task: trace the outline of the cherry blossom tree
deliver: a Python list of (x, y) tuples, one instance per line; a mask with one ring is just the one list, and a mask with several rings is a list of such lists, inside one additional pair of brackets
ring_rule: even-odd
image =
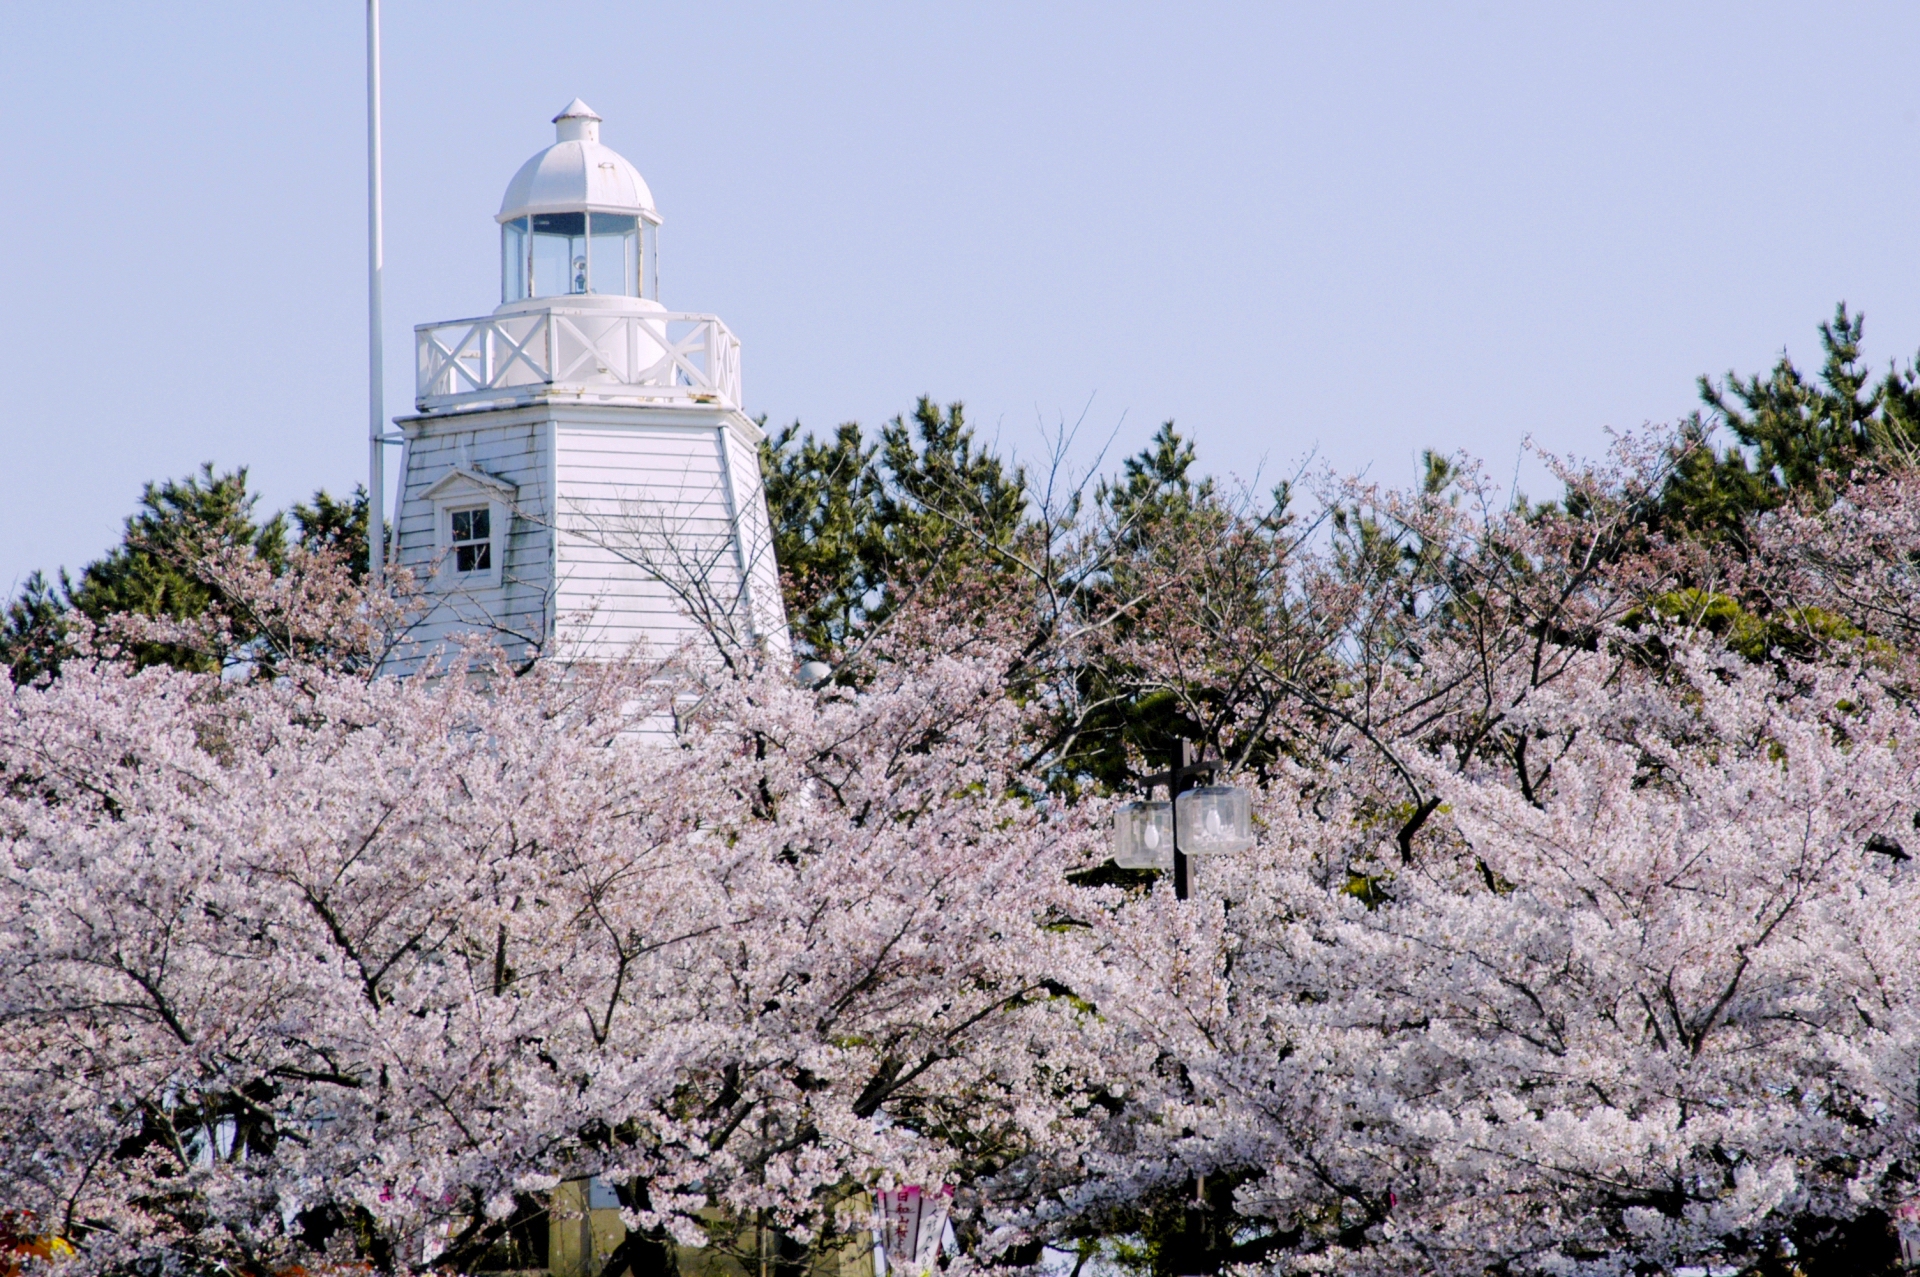
[[(848, 688), (802, 691), (780, 670), (740, 679), (673, 665), (539, 666), (517, 677), (484, 648), (428, 677), (377, 679), (359, 662), (301, 663), (297, 647), (266, 676), (246, 680), (130, 666), (103, 649), (41, 685), (14, 688), (0, 717), (0, 840), (1, 1196), (75, 1242), (88, 1269), (190, 1261), (266, 1269), (319, 1251), (391, 1267), (470, 1266), (561, 1178), (596, 1174), (617, 1187), (632, 1229), (626, 1263), (645, 1269), (670, 1237), (697, 1240), (701, 1211), (772, 1220), (801, 1240), (833, 1232), (848, 1190), (889, 1178), (968, 1185), (1048, 1142), (1072, 1143), (1102, 1032), (1084, 1003), (1065, 995), (1087, 958), (1067, 874), (1097, 858), (1088, 813), (1044, 805), (1016, 772), (1023, 721), (990, 662), (942, 657), (934, 640)], [(632, 738), (666, 709), (680, 725), (667, 745)]]
[(1625, 693), (1591, 668), (1517, 711), (1561, 743), (1536, 802), (1491, 768), (1424, 764), (1455, 846), (1405, 865), (1387, 830), (1342, 799), (1315, 799), (1310, 778), (1267, 808), (1270, 839), (1257, 859), (1202, 868), (1208, 900), (1183, 930), (1140, 928), (1174, 946), (1137, 964), (1173, 977), (1127, 1000), (1167, 1056), (1182, 1061), (1180, 1084), (1142, 1097), (1164, 1166), (1128, 1148), (1113, 1166), (1128, 1193), (1150, 1188), (1153, 1176), (1252, 1170), (1233, 1203), (1242, 1219), (1267, 1223), (1265, 1244), (1286, 1271), (1613, 1271), (1626, 1262), (1755, 1261), (1785, 1233), (1818, 1244), (1823, 1226), (1881, 1213), (1912, 1194), (1916, 1091), (1914, 881), (1895, 850), (1920, 803), (1920, 719), (1859, 672), (1799, 669), (1790, 682), (1738, 660), (1687, 650), (1674, 688)]
[[(1152, 1049), (1086, 1178), (1015, 1216), (1060, 1238), (1158, 1226), (1166, 1272), (1259, 1262), (1287, 1272), (1671, 1271), (1683, 1265), (1764, 1266), (1796, 1252), (1807, 1273), (1891, 1271), (1890, 1214), (1916, 1194), (1915, 881), (1907, 865), (1920, 798), (1920, 735), (1900, 625), (1910, 608), (1911, 481), (1876, 479), (1834, 509), (1777, 514), (1755, 527), (1755, 562), (1735, 565), (1636, 536), (1635, 496), (1657, 489), (1631, 459), (1558, 512), (1481, 511), (1433, 492), (1348, 499), (1373, 541), (1304, 565), (1302, 597), (1346, 598), (1336, 679), (1302, 686), (1288, 726), (1314, 745), (1280, 761), (1263, 787), (1266, 839), (1252, 857), (1199, 863), (1197, 899), (1181, 906), (1153, 891), (1114, 914), (1113, 984), (1093, 999)], [(1822, 640), (1739, 652), (1694, 618), (1657, 603), (1706, 582), (1775, 590), (1773, 633)]]
[[(1710, 1264), (1763, 1270), (1792, 1247), (1807, 1273), (1885, 1269), (1891, 1217), (1920, 1192), (1913, 823), (1920, 803), (1920, 717), (1912, 665), (1918, 483), (1897, 469), (1756, 519), (1731, 551), (1661, 539), (1655, 517), (1675, 453), (1643, 437), (1599, 467), (1560, 466), (1567, 497), (1549, 509), (1504, 503), (1464, 460), (1435, 461), (1412, 492), (1327, 480), (1307, 513), (1188, 484), (1174, 455), (1132, 493), (1051, 504), (842, 645), (833, 679), (807, 690), (736, 642), (734, 658), (510, 666), (480, 641), (416, 678), (378, 677), (384, 645), (405, 639), (405, 599), (368, 599), (322, 550), (272, 570), (215, 546), (200, 568), (246, 617), (116, 618), (79, 632), (59, 676), (10, 688), (0, 718), (0, 1198), (75, 1246), (82, 1271), (201, 1264), (265, 1272), (316, 1258), (471, 1272), (566, 1179), (596, 1175), (616, 1190), (630, 1231), (614, 1267), (663, 1273), (673, 1248), (750, 1226), (823, 1248), (853, 1230), (859, 1189), (905, 1183), (953, 1185), (958, 1266), (1030, 1264), (1044, 1241), (1083, 1249), (1131, 1233), (1157, 1272), (1614, 1273)], [(1152, 768), (1169, 733), (1201, 738), (1258, 797), (1259, 848), (1197, 865), (1194, 899), (1102, 862), (1107, 796)], [(218, 674), (134, 666), (117, 643), (193, 650)]]

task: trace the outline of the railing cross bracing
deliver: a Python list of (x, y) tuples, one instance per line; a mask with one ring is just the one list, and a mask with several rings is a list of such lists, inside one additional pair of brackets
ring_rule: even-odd
[(501, 400), (529, 399), (555, 393), (599, 401), (713, 405), (741, 408), (739, 341), (716, 316), (669, 312), (623, 314), (557, 305), (536, 310), (417, 326), (416, 331), (417, 406), (423, 412)]

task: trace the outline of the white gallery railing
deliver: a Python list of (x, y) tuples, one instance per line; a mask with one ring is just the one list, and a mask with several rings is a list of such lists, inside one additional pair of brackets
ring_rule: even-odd
[(536, 395), (555, 390), (597, 400), (741, 406), (739, 342), (721, 320), (711, 315), (666, 312), (623, 314), (559, 305), (539, 310), (416, 326), (417, 402), (420, 411)]

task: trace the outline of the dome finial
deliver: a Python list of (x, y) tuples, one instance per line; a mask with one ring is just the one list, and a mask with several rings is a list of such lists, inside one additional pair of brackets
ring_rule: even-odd
[(576, 97), (553, 119), (556, 129), (558, 141), (598, 141), (598, 133), (601, 117), (581, 99)]

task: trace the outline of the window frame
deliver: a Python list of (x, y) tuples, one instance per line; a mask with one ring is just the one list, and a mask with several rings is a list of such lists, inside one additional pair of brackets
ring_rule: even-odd
[[(446, 509), (449, 524), (448, 535), (448, 548), (452, 556), (452, 572), (463, 577), (478, 573), (491, 574), (495, 557), (494, 550), (492, 502), (480, 502), (472, 505), (449, 505)], [(473, 552), (474, 558), (485, 560), (469, 568), (459, 567), (461, 552)], [(478, 516), (484, 520), (482, 536), (472, 536), (471, 516)], [(459, 523), (462, 515), (469, 516), (469, 536), (460, 536)]]

